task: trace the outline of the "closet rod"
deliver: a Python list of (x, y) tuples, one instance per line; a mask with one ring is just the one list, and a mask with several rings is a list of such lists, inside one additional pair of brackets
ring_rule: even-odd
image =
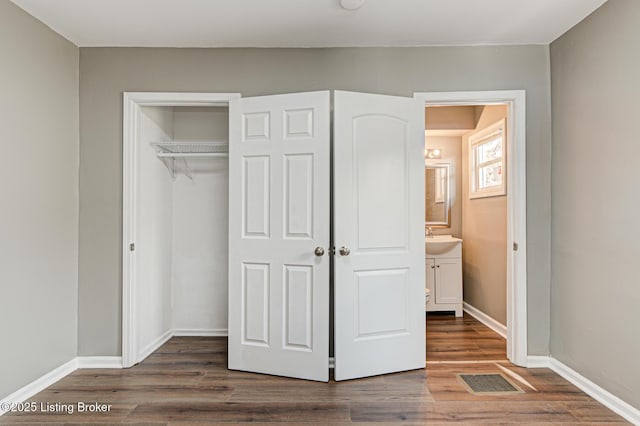
[(191, 157), (195, 158), (200, 157), (228, 157), (228, 153), (171, 153), (164, 152), (155, 154), (159, 157), (167, 157), (171, 158), (184, 157)]

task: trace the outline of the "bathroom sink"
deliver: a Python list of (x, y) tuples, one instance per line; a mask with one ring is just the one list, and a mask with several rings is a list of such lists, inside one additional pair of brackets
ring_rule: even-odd
[(425, 237), (425, 250), (427, 254), (437, 255), (446, 253), (452, 250), (458, 246), (463, 240), (449, 235), (437, 235), (432, 237)]

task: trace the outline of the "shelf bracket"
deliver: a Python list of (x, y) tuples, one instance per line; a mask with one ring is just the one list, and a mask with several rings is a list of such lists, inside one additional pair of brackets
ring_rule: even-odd
[(176, 179), (176, 167), (175, 162), (176, 164), (175, 158), (167, 157), (160, 157), (160, 158), (165, 166), (169, 172), (173, 181), (174, 180)]
[(183, 160), (185, 169), (185, 173), (188, 178), (192, 181), (193, 181), (193, 177), (191, 168), (189, 166), (187, 159), (183, 157)]

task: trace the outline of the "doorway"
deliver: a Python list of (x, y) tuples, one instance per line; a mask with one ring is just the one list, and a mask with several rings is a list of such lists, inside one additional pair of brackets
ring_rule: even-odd
[[(472, 138), (482, 107), (488, 107), (492, 110), (506, 109), (503, 127), (505, 144), (504, 149), (504, 185), (496, 187), (496, 179), (483, 186), (478, 181), (479, 177), (471, 172), (467, 183), (459, 176), (460, 185), (457, 189), (460, 194), (462, 185), (471, 185), (466, 198), (474, 197), (473, 190), (481, 191), (495, 189), (503, 191), (506, 201), (506, 237), (503, 243), (502, 252), (506, 254), (506, 314), (506, 327), (502, 328), (507, 341), (507, 358), (516, 365), (527, 366), (526, 287), (526, 196), (525, 129), (525, 91), (494, 91), (492, 92), (462, 92), (416, 93), (415, 98), (421, 100), (426, 108), (435, 107), (467, 107), (474, 129), (468, 132)], [(464, 309), (495, 329), (501, 330), (498, 321), (491, 322), (490, 318), (467, 304)], [(431, 147), (432, 151), (425, 151), (426, 163), (437, 165), (438, 147)], [(482, 172), (499, 170), (499, 165), (492, 160), (478, 165), (487, 167)], [(482, 143), (491, 132), (497, 130), (492, 128), (485, 133), (479, 132), (475, 142)], [(452, 230), (451, 218), (444, 215), (439, 219), (441, 226), (447, 226)], [(467, 147), (465, 164), (469, 166), (468, 161), (473, 161), (473, 152)], [(449, 187), (449, 192), (457, 192), (455, 187)], [(499, 127), (499, 117), (493, 117), (497, 119), (494, 124)], [(469, 144), (468, 136), (465, 142)], [(487, 192), (486, 196), (493, 195)], [(448, 302), (454, 301), (451, 297)]]
[(133, 366), (175, 335), (226, 336), (226, 228), (228, 167), (224, 158), (228, 139), (228, 104), (239, 94), (179, 93), (125, 93), (123, 124), (123, 278), (122, 356), (124, 368)]

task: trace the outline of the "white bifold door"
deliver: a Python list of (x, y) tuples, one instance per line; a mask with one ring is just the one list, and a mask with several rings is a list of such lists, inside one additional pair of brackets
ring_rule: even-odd
[(229, 322), (228, 367), (234, 369), (322, 381), (328, 381), (329, 323), (329, 276), (330, 260), (328, 254), (330, 231), (330, 93), (326, 91), (238, 99), (230, 102), (229, 183)]
[(424, 253), (424, 106), (414, 99), (379, 95), (336, 91), (334, 98), (334, 192), (333, 197), (334, 243), (336, 247), (334, 275), (335, 331), (335, 380), (342, 380), (425, 367)]
[(424, 108), (414, 99), (347, 92), (334, 92), (334, 163), (331, 171), (330, 154), (330, 92), (313, 92), (239, 99), (230, 103), (230, 137), (229, 160), (230, 179), (229, 258), (229, 368), (327, 382), (329, 366), (329, 339), (330, 197), (330, 173), (333, 173), (334, 309), (335, 378), (341, 380), (419, 368), (425, 366), (424, 281), (424, 177)]

